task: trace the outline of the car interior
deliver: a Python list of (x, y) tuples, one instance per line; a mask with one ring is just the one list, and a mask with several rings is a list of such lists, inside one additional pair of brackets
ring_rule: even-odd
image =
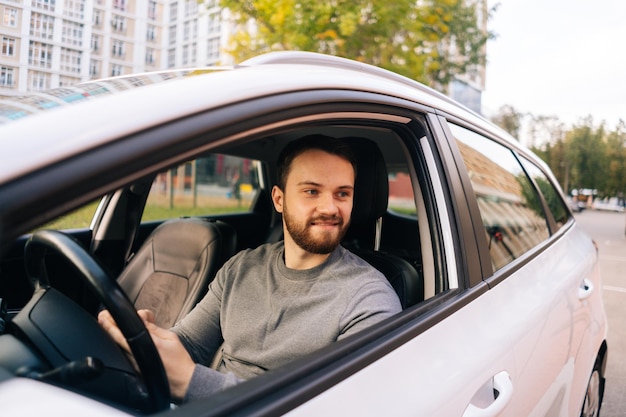
[[(159, 326), (169, 327), (185, 316), (205, 294), (211, 281), (222, 264), (238, 251), (282, 239), (282, 219), (272, 206), (270, 193), (276, 177), (275, 161), (286, 142), (308, 134), (323, 134), (343, 138), (352, 146), (357, 160), (357, 173), (351, 225), (342, 244), (382, 272), (393, 286), (405, 311), (448, 289), (443, 276), (437, 241), (439, 233), (428, 218), (433, 215), (432, 199), (426, 197), (428, 186), (426, 170), (414, 136), (390, 126), (347, 123), (316, 126), (300, 126), (213, 147), (210, 153), (199, 153), (160, 172), (152, 172), (90, 204), (94, 214), (89, 227), (78, 227), (62, 231), (90, 255), (107, 277), (114, 277), (133, 307), (153, 309)], [(31, 353), (26, 366), (35, 369), (61, 367), (65, 363), (79, 359), (87, 352), (92, 356), (101, 355), (107, 377), (49, 381), (134, 409), (149, 410), (160, 407), (148, 401), (141, 380), (119, 353), (112, 353), (111, 343), (89, 324), (80, 325), (89, 343), (79, 349), (67, 341), (76, 337), (60, 330), (62, 320), (41, 324), (31, 317), (47, 315), (43, 307), (32, 306), (33, 288), (49, 285), (80, 307), (63, 307), (67, 321), (76, 322), (74, 310), (81, 309), (93, 318), (105, 304), (98, 285), (86, 283), (84, 269), (67, 267), (79, 257), (54, 235), (47, 235), (40, 230), (39, 242), (26, 235), (17, 240), (2, 259), (3, 275), (12, 277), (9, 285), (6, 280), (0, 281), (0, 296), (19, 333), (32, 341), (42, 338), (41, 332), (56, 333), (41, 348), (38, 341), (33, 342), (45, 360)], [(148, 388), (148, 397), (168, 390), (161, 386)], [(140, 366), (145, 385), (147, 365)], [(12, 347), (16, 355), (23, 355), (23, 349)], [(0, 336), (0, 351), (6, 348)]]

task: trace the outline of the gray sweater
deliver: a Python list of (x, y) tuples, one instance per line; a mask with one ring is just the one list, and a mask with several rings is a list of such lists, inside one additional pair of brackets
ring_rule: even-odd
[[(295, 270), (287, 268), (284, 261), (284, 244), (280, 242), (240, 252), (232, 258), (222, 267), (209, 287), (209, 292), (188, 315), (173, 328), (197, 365), (185, 397), (185, 401), (200, 398), (277, 367), (355, 333), (400, 311), (401, 307), (396, 293), (383, 275), (363, 260), (339, 245), (322, 265), (306, 270)], [(216, 371), (208, 367), (221, 345), (222, 357)]]

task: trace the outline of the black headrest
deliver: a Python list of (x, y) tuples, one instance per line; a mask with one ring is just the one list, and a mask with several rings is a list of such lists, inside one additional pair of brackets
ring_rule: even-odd
[(389, 189), (388, 176), (386, 165), (381, 152), (376, 143), (368, 139), (355, 137), (342, 138), (351, 146), (357, 162), (357, 175), (355, 181), (355, 188), (352, 215), (352, 224), (368, 223), (384, 215), (387, 210)]

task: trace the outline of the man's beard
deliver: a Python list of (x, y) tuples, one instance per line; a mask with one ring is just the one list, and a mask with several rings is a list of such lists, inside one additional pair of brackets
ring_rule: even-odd
[[(339, 245), (347, 230), (348, 224), (344, 225), (343, 219), (339, 216), (327, 216), (321, 215), (314, 218), (310, 219), (304, 224), (300, 224), (288, 214), (287, 208), (285, 207), (283, 215), (287, 231), (297, 245), (308, 252), (316, 254), (329, 254)], [(313, 236), (311, 229), (311, 223), (317, 221), (333, 221), (337, 222), (339, 232), (336, 234), (329, 232), (324, 233), (317, 237)]]

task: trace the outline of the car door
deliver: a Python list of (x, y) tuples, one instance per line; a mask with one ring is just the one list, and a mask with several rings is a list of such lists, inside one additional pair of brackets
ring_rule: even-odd
[[(508, 410), (511, 415), (568, 415), (579, 412), (582, 399), (580, 388), (572, 390), (576, 372), (590, 373), (592, 364), (588, 360), (596, 355), (587, 353), (587, 363), (577, 361), (580, 346), (588, 330), (590, 319), (584, 299), (592, 295), (593, 289), (580, 287), (594, 274), (595, 251), (589, 239), (580, 234), (562, 206), (563, 202), (558, 195), (547, 196), (539, 193), (538, 181), (549, 181), (534, 164), (518, 155), (506, 146), (458, 124), (445, 122), (452, 146), (456, 146), (466, 168), (471, 186), (467, 187), (469, 196), (476, 199), (484, 232), (477, 237), (486, 240), (492, 269), (485, 271), (485, 279), (497, 299), (505, 301), (507, 305), (494, 318), (511, 339), (515, 360), (514, 373), (510, 375), (515, 392)], [(524, 161), (525, 170), (520, 161)]]

